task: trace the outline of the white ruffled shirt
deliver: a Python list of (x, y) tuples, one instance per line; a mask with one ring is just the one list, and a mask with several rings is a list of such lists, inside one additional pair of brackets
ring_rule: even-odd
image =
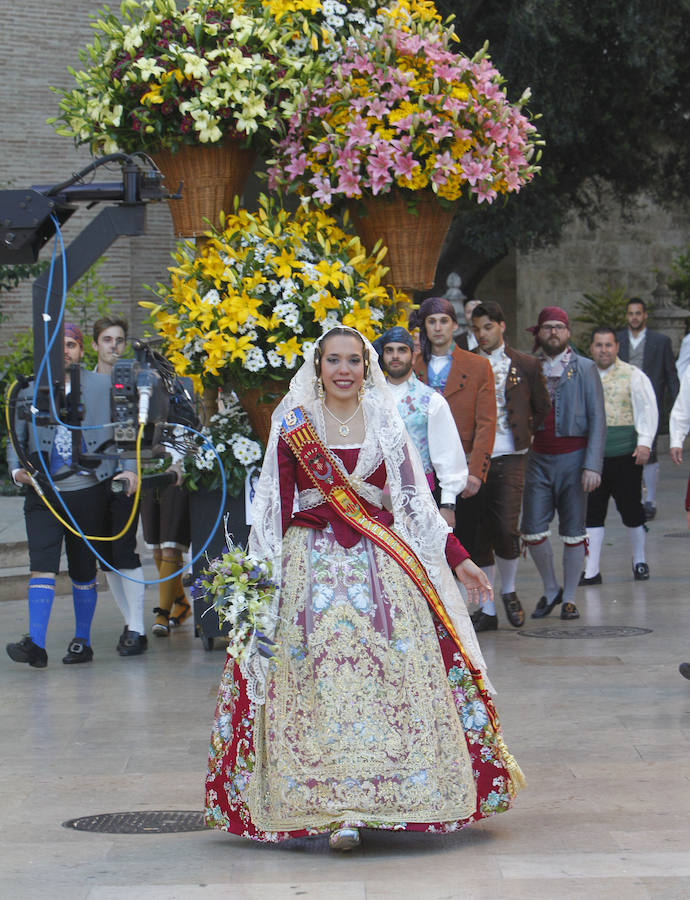
[[(455, 503), (457, 495), (466, 487), (468, 476), (468, 468), (465, 453), (448, 403), (441, 394), (435, 392), (430, 399), (427, 429), (429, 454), (434, 471), (441, 490), (441, 503)], [(400, 384), (387, 383), (397, 403), (408, 394), (408, 386), (406, 380)]]
[(690, 430), (690, 367), (687, 367), (681, 380), (680, 389), (672, 409), (669, 420), (670, 442), (670, 446), (682, 448), (684, 440)]

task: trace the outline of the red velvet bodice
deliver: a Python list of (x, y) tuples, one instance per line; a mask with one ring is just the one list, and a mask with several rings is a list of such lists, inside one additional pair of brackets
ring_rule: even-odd
[[(295, 485), (300, 492), (312, 488), (313, 484), (300, 465), (284, 439), (280, 437), (278, 443), (278, 467), (279, 471), (283, 533), (292, 525), (316, 529), (324, 529), (330, 523), (339, 544), (346, 548), (353, 547), (361, 537), (360, 533), (339, 515), (325, 502), (307, 510), (292, 512)], [(446, 546), (446, 555), (449, 565), (453, 568), (470, 556), (451, 532), (449, 533)], [(360, 497), (360, 503), (370, 517), (390, 527), (393, 522), (393, 515), (386, 508), (379, 508)], [(339, 457), (350, 475), (354, 470), (358, 459), (359, 448), (331, 448), (331, 451)], [(365, 481), (383, 490), (386, 482), (386, 464), (382, 463)]]

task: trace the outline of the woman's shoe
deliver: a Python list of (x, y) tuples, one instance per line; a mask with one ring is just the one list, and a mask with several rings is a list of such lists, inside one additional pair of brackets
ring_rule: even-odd
[(169, 627), (177, 627), (183, 623), (191, 614), (191, 607), (184, 596), (176, 598), (176, 599), (169, 615)]
[(170, 631), (169, 622), (169, 612), (159, 607), (157, 607), (152, 610), (156, 614), (156, 618), (152, 626), (152, 634), (159, 636), (168, 636)]
[(358, 829), (349, 827), (344, 827), (331, 832), (329, 839), (329, 846), (331, 850), (345, 851), (349, 851), (360, 845), (361, 841), (360, 835)]

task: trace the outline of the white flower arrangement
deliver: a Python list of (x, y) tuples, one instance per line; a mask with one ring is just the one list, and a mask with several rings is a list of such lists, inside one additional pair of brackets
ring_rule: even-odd
[[(264, 448), (253, 433), (245, 412), (234, 395), (224, 398), (224, 408), (211, 417), (209, 424), (202, 429), (203, 438), (196, 438), (197, 448), (196, 453), (185, 456), (183, 484), (190, 490), (195, 491), (202, 489), (211, 490), (219, 488), (224, 477), (229, 496), (238, 496), (243, 488), (248, 469), (259, 463), (263, 456)], [(223, 472), (220, 471), (211, 444), (223, 461)]]

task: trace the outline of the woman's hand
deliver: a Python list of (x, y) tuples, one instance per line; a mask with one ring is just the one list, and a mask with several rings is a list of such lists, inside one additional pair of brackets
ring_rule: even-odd
[(493, 598), (493, 590), (488, 578), (485, 573), (470, 559), (468, 558), (454, 568), (455, 573), (458, 579), (464, 586), (468, 594), (468, 599), (473, 603), (481, 603), (489, 601)]

